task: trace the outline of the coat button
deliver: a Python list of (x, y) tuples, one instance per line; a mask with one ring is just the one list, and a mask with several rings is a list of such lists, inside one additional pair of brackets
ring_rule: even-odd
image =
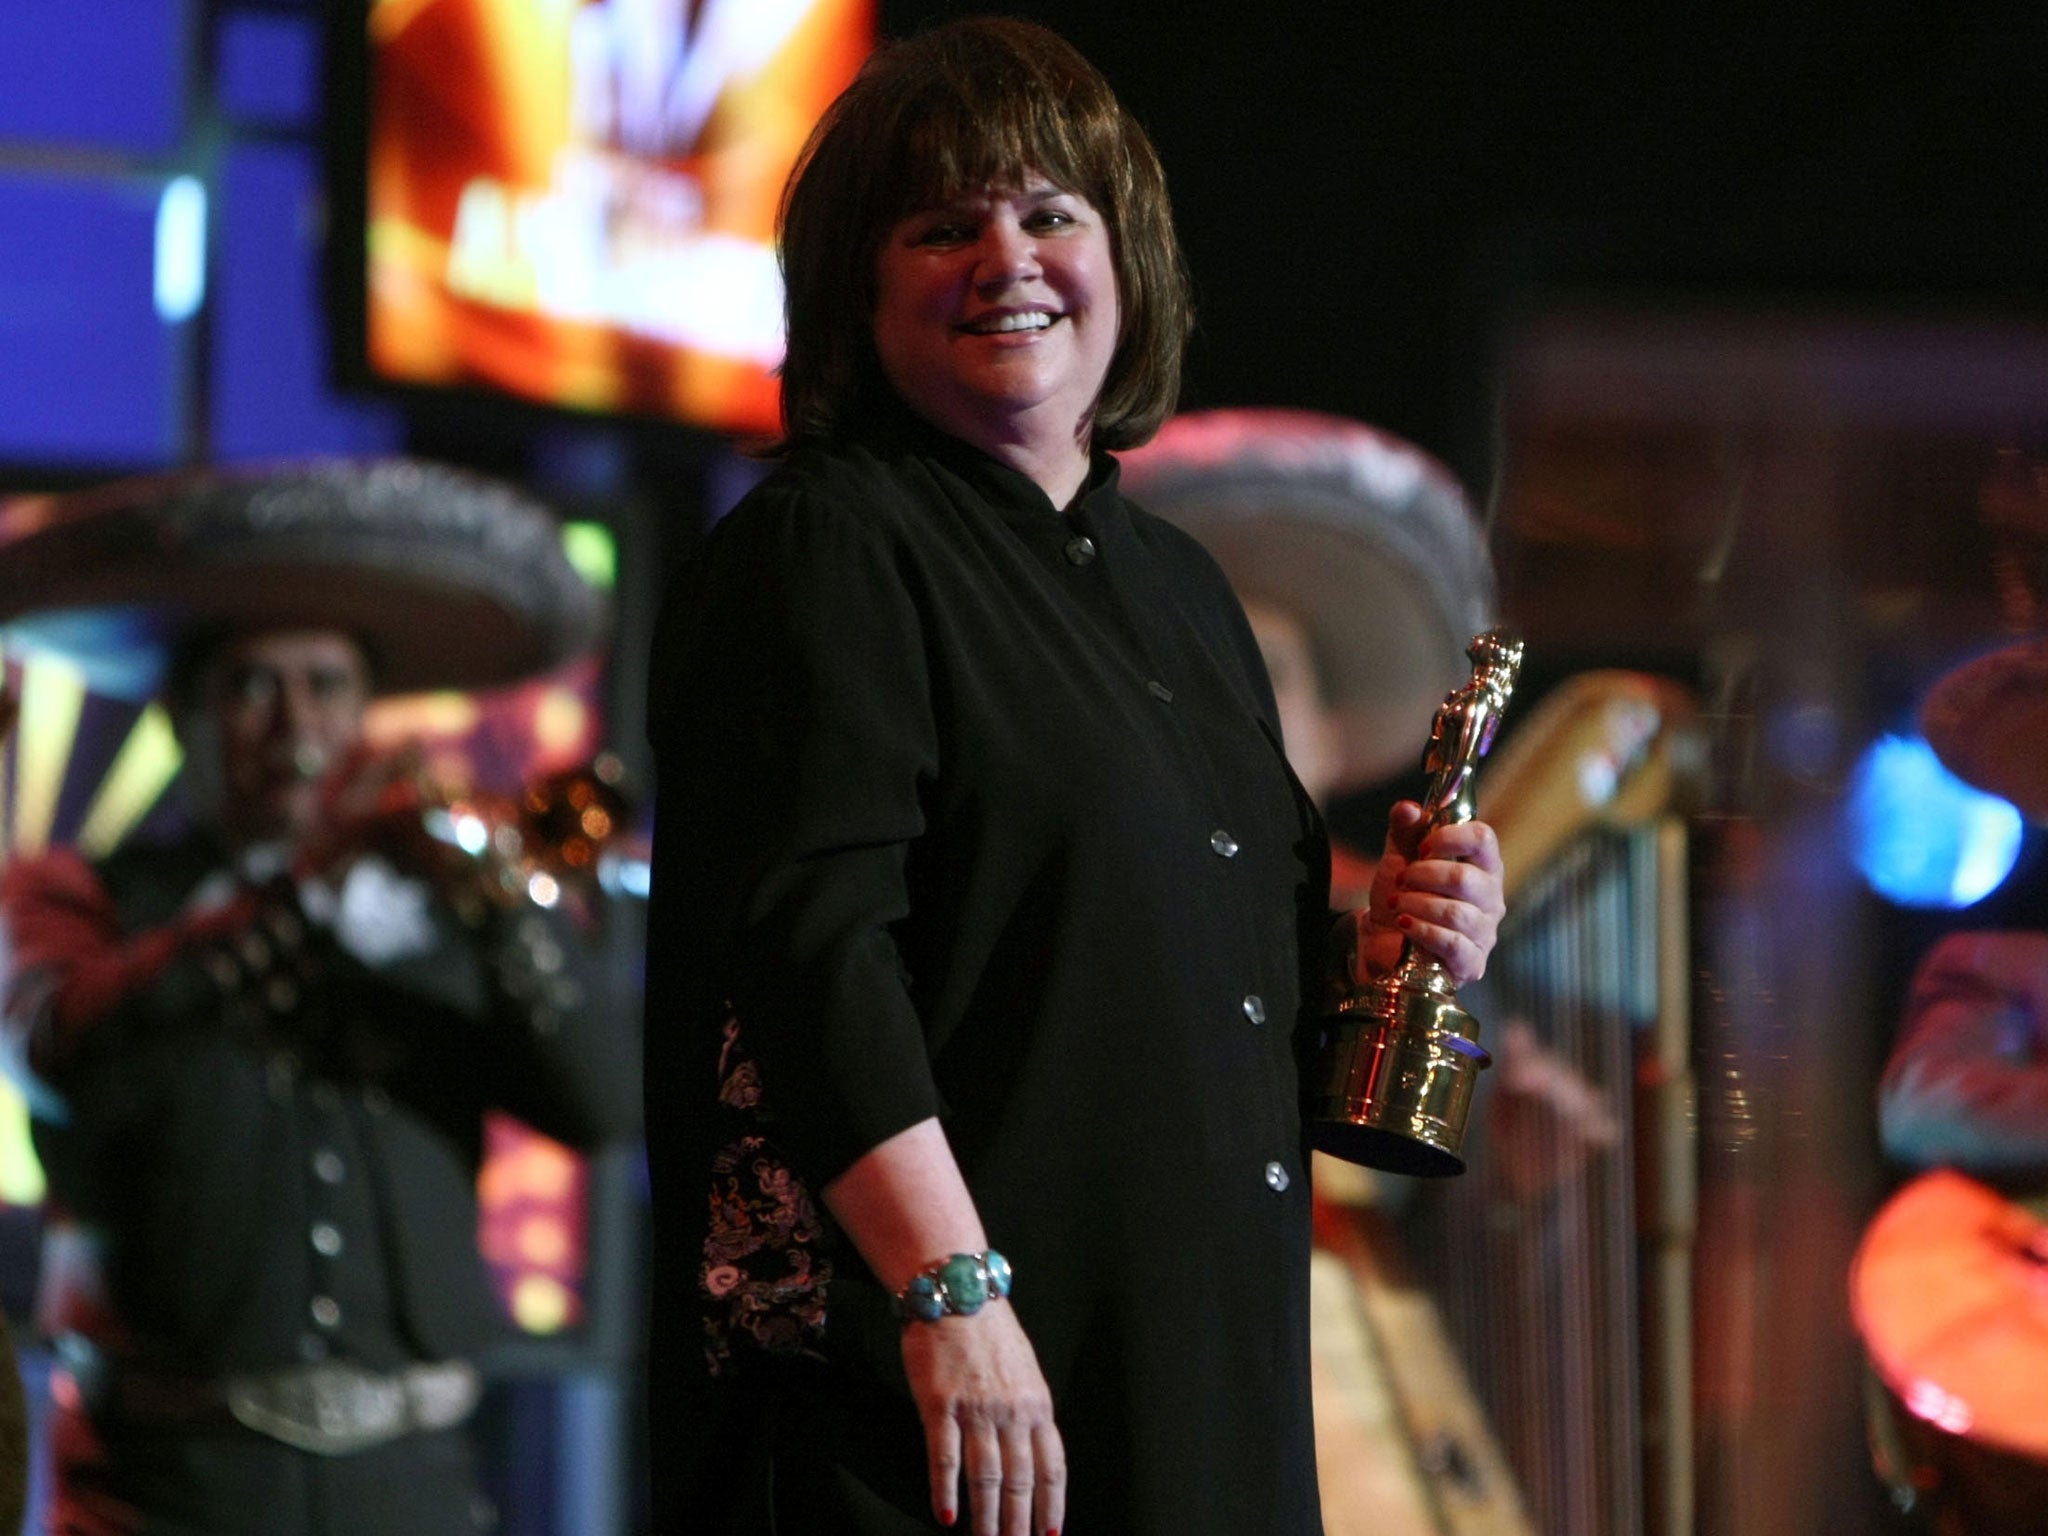
[(1289, 1187), (1290, 1177), (1285, 1167), (1279, 1161), (1271, 1161), (1265, 1165), (1264, 1176), (1269, 1188), (1276, 1192), (1283, 1192)]
[(330, 1148), (320, 1148), (312, 1155), (312, 1168), (316, 1177), (324, 1184), (335, 1185), (342, 1183), (346, 1175), (346, 1166), (339, 1153)]
[(1149, 680), (1146, 685), (1148, 692), (1157, 700), (1162, 703), (1173, 703), (1174, 695), (1173, 690), (1162, 682), (1157, 680)]
[(310, 1242), (315, 1251), (324, 1256), (331, 1258), (340, 1255), (344, 1245), (342, 1233), (334, 1223), (322, 1221), (314, 1223), (310, 1230)]
[(1210, 845), (1216, 854), (1224, 858), (1233, 858), (1239, 851), (1240, 844), (1225, 830), (1219, 829), (1211, 834)]
[(1245, 1016), (1253, 1025), (1264, 1025), (1267, 1016), (1262, 998), (1256, 994), (1249, 994), (1244, 999), (1241, 1006)]
[(315, 1324), (325, 1330), (333, 1330), (339, 1327), (342, 1319), (342, 1308), (334, 1298), (324, 1295), (315, 1295), (309, 1304), (309, 1313)]
[(1065, 543), (1064, 551), (1065, 557), (1069, 563), (1077, 567), (1087, 566), (1095, 558), (1097, 551), (1094, 541), (1086, 535), (1077, 535)]

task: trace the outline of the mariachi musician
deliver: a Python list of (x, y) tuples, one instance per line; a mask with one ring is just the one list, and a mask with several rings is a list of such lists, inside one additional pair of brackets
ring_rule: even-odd
[[(2015, 1536), (2048, 1528), (2048, 1124), (2048, 929), (2010, 928), (1951, 932), (1930, 946), (1917, 965), (1879, 1091), (1880, 1132), (1886, 1156), (1917, 1176), (1887, 1202), (1862, 1238), (1852, 1278), (1852, 1305), (1876, 1374), (1869, 1421), (1877, 1467), (1899, 1503), (1943, 1536)], [(2048, 780), (2040, 753), (2048, 731), (2048, 641), (2034, 639), (2003, 647), (1944, 674), (1927, 696), (1921, 723), (1938, 756), (1959, 776), (2012, 802), (2036, 824), (2048, 820)]]
[(484, 1113), (498, 1108), (571, 1145), (587, 1147), (630, 1131), (638, 1103), (632, 1045), (603, 1001), (591, 943), (562, 902), (551, 910), (427, 836), (418, 763), (366, 750), (364, 709), (378, 692), (500, 685), (560, 663), (595, 642), (601, 616), (544, 511), (508, 489), (418, 462), (389, 461), (257, 475), (168, 477), (0, 507), (0, 620), (74, 656), (93, 678), (152, 664), (183, 753), (184, 828), (92, 863), (67, 848), (8, 865), (0, 888), (8, 946), (5, 1025), (26, 1072), (52, 1198), (39, 1317), (57, 1343), (56, 1530), (84, 1533), (414, 1533), (439, 1536), (488, 1524), (464, 1429), (498, 1317), (474, 1239)]
[[(1304, 409), (1239, 408), (1188, 412), (1168, 421), (1151, 443), (1121, 455), (1125, 487), (1150, 510), (1189, 531), (1217, 558), (1244, 608), (1272, 684), (1288, 765), (1316, 804), (1404, 789), (1450, 692), (1468, 679), (1467, 642), (1493, 622), (1494, 580), (1480, 521), (1452, 472), (1413, 444), (1364, 423)], [(1491, 1530), (1527, 1530), (1510, 1475), (1426, 1299), (1400, 1297), (1411, 1326), (1400, 1336), (1367, 1337), (1358, 1322), (1382, 1311), (1357, 1286), (1392, 1294), (1384, 1275), (1402, 1268), (1386, 1213), (1388, 1186), (1354, 1165), (1318, 1157), (1315, 1170), (1318, 1247), (1311, 1270), (1318, 1471), (1326, 1523), (1390, 1532), (1434, 1530), (1443, 1500), (1474, 1502), (1428, 1466), (1419, 1423), (1404, 1421), (1404, 1388), (1429, 1396), (1430, 1435), (1457, 1441), (1467, 1486), (1482, 1486)], [(1526, 1120), (1568, 1094), (1587, 1101), (1575, 1124), (1605, 1117), (1582, 1083), (1540, 1047), (1526, 1025), (1510, 1025), (1495, 1102)], [(1333, 840), (1331, 904), (1340, 908), (1368, 901), (1376, 860)], [(1578, 1141), (1612, 1136), (1597, 1127)]]

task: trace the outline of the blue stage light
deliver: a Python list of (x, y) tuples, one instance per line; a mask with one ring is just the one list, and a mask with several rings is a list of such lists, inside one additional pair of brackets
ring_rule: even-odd
[(207, 204), (206, 188), (196, 177), (180, 176), (168, 182), (159, 201), (155, 232), (154, 295), (157, 314), (165, 324), (181, 324), (196, 315), (205, 295)]
[(2020, 854), (2024, 828), (2020, 814), (2010, 803), (1972, 788), (1949, 772), (1922, 738), (1886, 735), (1866, 749), (1852, 776), (1846, 811), (1852, 858), (1876, 893), (1903, 907), (1956, 909), (1969, 906), (1995, 891), (2011, 872)]

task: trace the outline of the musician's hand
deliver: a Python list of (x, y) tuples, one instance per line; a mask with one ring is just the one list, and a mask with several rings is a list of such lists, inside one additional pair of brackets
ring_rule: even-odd
[(1054, 1422), (1051, 1395), (1031, 1345), (1009, 1303), (996, 1300), (971, 1316), (912, 1323), (903, 1329), (902, 1356), (926, 1434), (933, 1511), (943, 1525), (955, 1524), (964, 1477), (974, 1536), (1039, 1536), (1059, 1530), (1065, 1521), (1066, 1461), (1060, 1433)]
[(1496, 835), (1488, 824), (1476, 820), (1425, 830), (1426, 816), (1418, 802), (1403, 799), (1390, 812), (1386, 842), (1376, 870), (1368, 909), (1356, 919), (1350, 961), (1353, 982), (1362, 983), (1390, 973), (1398, 963), (1403, 941), (1410, 940), (1442, 962), (1455, 985), (1474, 981), (1483, 976), (1505, 909), (1502, 860)]
[(377, 753), (360, 744), (328, 769), (321, 785), (319, 806), (312, 823), (298, 841), (293, 868), (298, 877), (338, 883), (358, 856), (372, 848), (404, 857), (404, 845), (418, 838), (423, 797), (423, 754), (414, 743), (392, 752)]
[(1504, 1024), (1495, 1052), (1498, 1068), (1495, 1090), (1487, 1100), (1487, 1138), (1494, 1152), (1489, 1165), (1499, 1169), (1510, 1192), (1519, 1199), (1529, 1200), (1550, 1190), (1576, 1174), (1594, 1153), (1618, 1145), (1621, 1131), (1606, 1097), (1565, 1059), (1545, 1046), (1527, 1021), (1513, 1017)]

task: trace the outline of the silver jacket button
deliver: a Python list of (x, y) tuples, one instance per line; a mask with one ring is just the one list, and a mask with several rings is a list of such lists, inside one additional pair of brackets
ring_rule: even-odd
[(1289, 1187), (1290, 1177), (1285, 1167), (1278, 1160), (1266, 1163), (1264, 1171), (1265, 1180), (1269, 1187), (1276, 1192), (1283, 1192)]
[(1241, 1006), (1245, 1016), (1253, 1025), (1264, 1025), (1267, 1017), (1262, 998), (1256, 994), (1249, 994), (1244, 999)]
[(1240, 845), (1226, 830), (1218, 829), (1211, 834), (1210, 845), (1219, 856), (1226, 858), (1234, 857), (1239, 851)]

